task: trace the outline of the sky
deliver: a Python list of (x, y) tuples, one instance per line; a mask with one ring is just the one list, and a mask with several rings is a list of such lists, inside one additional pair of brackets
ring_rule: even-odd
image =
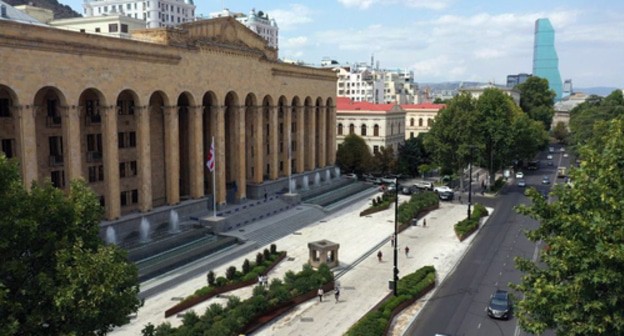
[[(383, 69), (413, 70), (416, 81), (422, 83), (452, 81), (475, 81), (505, 84), (507, 74), (532, 73), (534, 23), (537, 18), (549, 18), (555, 30), (555, 46), (559, 59), (559, 68), (563, 80), (572, 79), (574, 87), (586, 87), (603, 86), (624, 88), (624, 1), (618, 0), (427, 0), (315, 0), (304, 1), (195, 0), (196, 14), (206, 17), (225, 8), (235, 12), (248, 13), (252, 8), (263, 11), (276, 20), (279, 27), (279, 57), (317, 65), (326, 57), (337, 61), (341, 64), (370, 63), (373, 56)], [(59, 0), (81, 13), (83, 0)]]

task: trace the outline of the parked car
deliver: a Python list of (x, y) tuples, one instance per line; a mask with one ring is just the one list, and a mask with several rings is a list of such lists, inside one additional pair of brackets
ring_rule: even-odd
[(552, 153), (555, 151), (555, 148), (551, 146), (550, 148), (549, 146), (549, 152)]
[(553, 166), (553, 161), (552, 160), (548, 160), (547, 163), (548, 166)]
[(410, 186), (402, 186), (401, 191), (402, 193), (406, 195), (410, 195), (414, 193), (419, 191), (419, 189), (414, 185)]
[(453, 192), (453, 191), (450, 187), (446, 186), (437, 186), (435, 187), (434, 188), (434, 192), (438, 193), (447, 192)]
[(424, 181), (424, 180), (422, 181), (416, 181), (414, 185), (418, 187), (420, 189), (433, 190), (433, 183), (429, 181)]
[(358, 179), (357, 174), (353, 173), (349, 173), (344, 176), (348, 178), (357, 179), (357, 177)]
[(451, 189), (450, 191), (446, 191), (438, 192), (438, 197), (442, 200), (448, 201), (452, 201), (454, 197), (454, 193)]
[(547, 160), (552, 160), (553, 158), (554, 157), (550, 154), (547, 155)]
[(542, 180), (542, 184), (550, 184), (550, 181), (549, 176), (544, 176)]
[(396, 182), (396, 178), (392, 176), (385, 176), (381, 178), (381, 182), (384, 183), (389, 184), (394, 183)]
[(512, 309), (512, 305), (510, 295), (507, 291), (501, 290), (497, 290), (493, 295), (492, 293), (489, 304), (487, 308), (487, 312), (489, 316), (494, 318), (506, 320), (510, 318)]
[(516, 179), (523, 179), (524, 177), (524, 176), (523, 172), (519, 171), (515, 174)]
[(526, 183), (524, 179), (520, 179), (517, 181), (517, 185), (520, 187), (525, 187), (526, 185)]

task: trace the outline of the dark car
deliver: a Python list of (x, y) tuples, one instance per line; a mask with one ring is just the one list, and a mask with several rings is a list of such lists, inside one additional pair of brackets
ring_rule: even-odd
[(548, 176), (544, 176), (542, 180), (542, 184), (550, 184), (550, 180)]
[(454, 197), (454, 192), (452, 191), (440, 191), (442, 192), (438, 192), (439, 199), (441, 200), (452, 201)]
[(506, 320), (510, 318), (512, 309), (512, 305), (510, 295), (507, 291), (502, 290), (498, 290), (491, 296), (487, 311), (488, 315), (493, 318), (502, 319)]
[(402, 186), (401, 188), (401, 192), (405, 195), (410, 195), (414, 193), (419, 191), (419, 190), (416, 186), (412, 185), (413, 186)]

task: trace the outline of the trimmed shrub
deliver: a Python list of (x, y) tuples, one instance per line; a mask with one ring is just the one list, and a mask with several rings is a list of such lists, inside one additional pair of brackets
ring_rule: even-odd
[(486, 208), (481, 204), (476, 203), (470, 219), (467, 218), (459, 222), (454, 226), (455, 232), (459, 240), (462, 241), (478, 229), (481, 218), (487, 216), (488, 212)]
[(209, 286), (214, 286), (215, 284), (215, 274), (212, 270), (207, 273), (207, 282)]
[(219, 287), (224, 286), (227, 282), (228, 281), (225, 277), (221, 276), (220, 276), (216, 278), (216, 286)]
[(236, 277), (236, 268), (235, 266), (231, 266), (226, 269), (226, 278), (229, 280), (234, 280)]
[(242, 272), (245, 274), (249, 273), (251, 269), (251, 265), (249, 260), (247, 259), (245, 259), (242, 266)]
[(265, 248), (263, 252), (264, 258), (266, 260), (270, 260), (271, 254), (269, 250)]
[(264, 259), (264, 255), (262, 253), (258, 252), (256, 256), (256, 265), (261, 265), (263, 263)]
[(274, 255), (277, 253), (277, 249), (275, 244), (271, 244), (270, 247), (270, 252), (273, 256)]

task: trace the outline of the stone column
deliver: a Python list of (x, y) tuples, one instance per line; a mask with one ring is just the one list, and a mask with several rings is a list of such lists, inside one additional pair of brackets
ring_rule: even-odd
[(245, 106), (233, 107), (236, 112), (234, 115), (234, 124), (233, 137), (235, 152), (230, 154), (234, 167), (234, 178), (237, 184), (236, 199), (241, 200), (246, 199), (246, 166), (245, 143)]
[(264, 161), (264, 145), (263, 141), (264, 137), (264, 112), (262, 107), (260, 108), (253, 106), (253, 121), (254, 132), (253, 145), (253, 161), (254, 167), (253, 182), (259, 184), (263, 183)]
[(321, 106), (319, 112), (319, 124), (317, 128), (318, 130), (318, 140), (319, 138), (318, 144), (319, 148), (318, 149), (318, 157), (317, 159), (318, 163), (318, 167), (322, 168), (326, 166), (326, 141), (327, 143), (326, 134), (327, 111), (325, 106)]
[(119, 167), (118, 144), (117, 121), (117, 111), (115, 106), (101, 106), (98, 111), (102, 117), (103, 149), (103, 157), (104, 175), (105, 189), (104, 193), (105, 201), (105, 215), (106, 219), (111, 220), (117, 219), (120, 215), (120, 186)]
[(18, 134), (17, 139), (19, 150), (20, 167), (25, 188), (29, 190), (33, 181), (37, 181), (38, 177), (38, 164), (36, 138), (36, 128), (35, 123), (36, 117), (39, 107), (32, 105), (28, 105), (24, 107), (21, 106), (13, 108), (11, 112), (18, 116)]
[(225, 106), (211, 106), (211, 117), (210, 124), (211, 132), (215, 140), (215, 172), (216, 194), (212, 196), (216, 198), (216, 202), (218, 205), (222, 205), (226, 204), (226, 175), (225, 154), (225, 120), (224, 116)]
[(284, 117), (283, 119), (284, 127), (284, 134), (283, 138), (284, 144), (284, 151), (282, 154), (281, 158), (284, 163), (284, 172), (285, 176), (290, 176), (292, 173), (291, 157), (292, 153), (288, 152), (292, 150), (291, 146), (292, 136), (291, 134), (292, 130), (291, 124), (292, 124), (291, 106), (282, 106), (283, 113)]
[(151, 177), (152, 173), (151, 168), (151, 162), (150, 111), (148, 106), (135, 106), (135, 112), (138, 116), (137, 129), (137, 143), (139, 189), (139, 210), (145, 213), (153, 208), (152, 183), (158, 183), (162, 181), (151, 181)]
[(306, 125), (306, 129), (305, 136), (306, 134), (305, 145), (305, 171), (312, 171), (315, 169), (316, 161), (315, 159), (316, 155), (315, 137), (316, 133), (316, 128), (315, 107), (305, 106)]
[[(62, 127), (64, 147), (64, 163), (67, 176), (68, 182), (78, 178), (84, 177), (84, 172), (82, 168), (83, 164), (83, 157), (86, 156), (86, 152), (83, 152), (81, 144), (82, 137), (87, 136), (80, 133), (80, 114), (82, 108), (77, 106), (70, 107), (59, 107), (62, 118)], [(115, 135), (115, 139), (117, 139), (117, 135), (116, 114), (114, 127)], [(116, 112), (116, 108), (109, 112), (115, 114)], [(117, 142), (114, 142), (116, 151), (118, 148)], [(106, 172), (104, 177), (107, 178)], [(107, 200), (105, 204), (109, 204)], [(104, 144), (107, 141), (103, 140)], [(118, 165), (117, 167), (117, 174), (118, 172)]]
[(278, 143), (279, 130), (278, 123), (278, 106), (268, 106), (269, 112), (269, 139), (268, 137), (270, 151), (269, 156), (270, 167), (269, 176), (270, 180), (276, 180), (279, 176), (279, 171), (278, 156), (279, 152)]
[(332, 166), (335, 165), (336, 153), (337, 149), (336, 144), (336, 106), (328, 106), (329, 118), (328, 124), (329, 122), (328, 133), (326, 136), (328, 141), (327, 152), (327, 164)]
[(304, 173), (305, 162), (304, 147), (305, 141), (305, 131), (304, 127), (305, 123), (304, 116), (304, 107), (300, 106), (294, 106), (294, 110), (297, 116), (296, 125), (296, 134), (295, 132), (296, 140), (296, 173)]
[(180, 171), (179, 158), (179, 148), (178, 144), (179, 138), (179, 115), (177, 106), (165, 106), (164, 109), (165, 120), (164, 124), (165, 142), (165, 158), (166, 190), (167, 205), (173, 205), (179, 203), (180, 199), (179, 184)]
[(189, 106), (189, 127), (190, 165), (190, 194), (192, 198), (196, 199), (204, 196), (204, 187), (203, 183), (204, 179), (203, 173), (204, 173), (205, 162), (203, 158), (203, 106)]

